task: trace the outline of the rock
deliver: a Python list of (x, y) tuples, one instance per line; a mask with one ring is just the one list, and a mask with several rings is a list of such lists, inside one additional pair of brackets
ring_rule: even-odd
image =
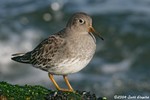
[(106, 99), (104, 96), (103, 98), (101, 97), (97, 98), (95, 94), (91, 94), (90, 92), (82, 91), (78, 91), (78, 90), (74, 92), (70, 92), (56, 91), (49, 90), (41, 86), (34, 86), (28, 85), (22, 86), (16, 85), (12, 85), (6, 82), (0, 82), (0, 100), (8, 100), (6, 99), (15, 100), (106, 100)]

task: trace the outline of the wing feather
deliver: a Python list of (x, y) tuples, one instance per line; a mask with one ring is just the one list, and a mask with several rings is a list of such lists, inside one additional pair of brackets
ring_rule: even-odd
[(31, 52), (31, 64), (38, 66), (45, 66), (49, 63), (50, 63), (57, 53), (57, 52), (61, 46), (63, 46), (65, 42), (63, 38), (62, 38), (58, 35), (53, 35), (43, 41), (32, 51)]

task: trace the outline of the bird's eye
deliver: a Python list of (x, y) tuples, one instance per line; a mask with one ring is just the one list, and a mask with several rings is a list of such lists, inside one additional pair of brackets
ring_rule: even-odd
[(79, 19), (79, 23), (82, 24), (86, 23), (85, 22), (83, 19)]

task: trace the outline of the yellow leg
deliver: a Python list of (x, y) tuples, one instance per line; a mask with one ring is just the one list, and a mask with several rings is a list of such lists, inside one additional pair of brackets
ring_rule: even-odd
[(74, 91), (68, 80), (67, 76), (65, 75), (63, 75), (63, 77), (69, 89), (69, 91), (73, 92)]
[[(64, 89), (59, 87), (59, 86), (55, 80), (52, 74), (48, 73), (48, 75), (50, 79), (55, 86), (57, 90), (62, 91), (73, 92), (73, 90), (70, 84), (69, 83), (67, 79), (67, 82), (65, 79), (65, 83), (66, 82), (68, 87), (69, 87), (69, 89)], [(66, 79), (68, 78), (63, 78)], [(69, 84), (69, 85), (68, 86), (68, 84)], [(71, 88), (70, 88), (70, 87), (71, 87)]]
[(54, 79), (53, 75), (48, 73), (50, 79), (55, 86), (57, 90), (60, 90), (60, 87), (59, 86)]

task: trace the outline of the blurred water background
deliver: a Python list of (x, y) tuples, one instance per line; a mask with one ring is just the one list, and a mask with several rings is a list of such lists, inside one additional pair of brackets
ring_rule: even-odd
[[(0, 81), (5, 81), (9, 82), (13, 84), (18, 84), (22, 85), (26, 84), (35, 85), (41, 85), (45, 87), (54, 89), (53, 85), (48, 78), (47, 73), (38, 69), (34, 68), (29, 65), (17, 63), (11, 60), (11, 54), (19, 52), (26, 52), (31, 50), (44, 39), (50, 35), (56, 32), (65, 27), (68, 19), (74, 12), (81, 11), (85, 12), (92, 16), (93, 20), (93, 25), (97, 31), (101, 33), (105, 40), (103, 41), (97, 38), (97, 48), (96, 53), (93, 59), (87, 67), (81, 71), (75, 74), (69, 75), (69, 78), (73, 87), (76, 89), (81, 90), (90, 91), (98, 96), (105, 96), (109, 98), (113, 99), (113, 96), (118, 94), (123, 95), (143, 95), (150, 96), (150, 29), (150, 0), (1, 0), (0, 3)], [(55, 77), (57, 81), (62, 87), (66, 87), (64, 84), (62, 77), (58, 76), (60, 77)]]

